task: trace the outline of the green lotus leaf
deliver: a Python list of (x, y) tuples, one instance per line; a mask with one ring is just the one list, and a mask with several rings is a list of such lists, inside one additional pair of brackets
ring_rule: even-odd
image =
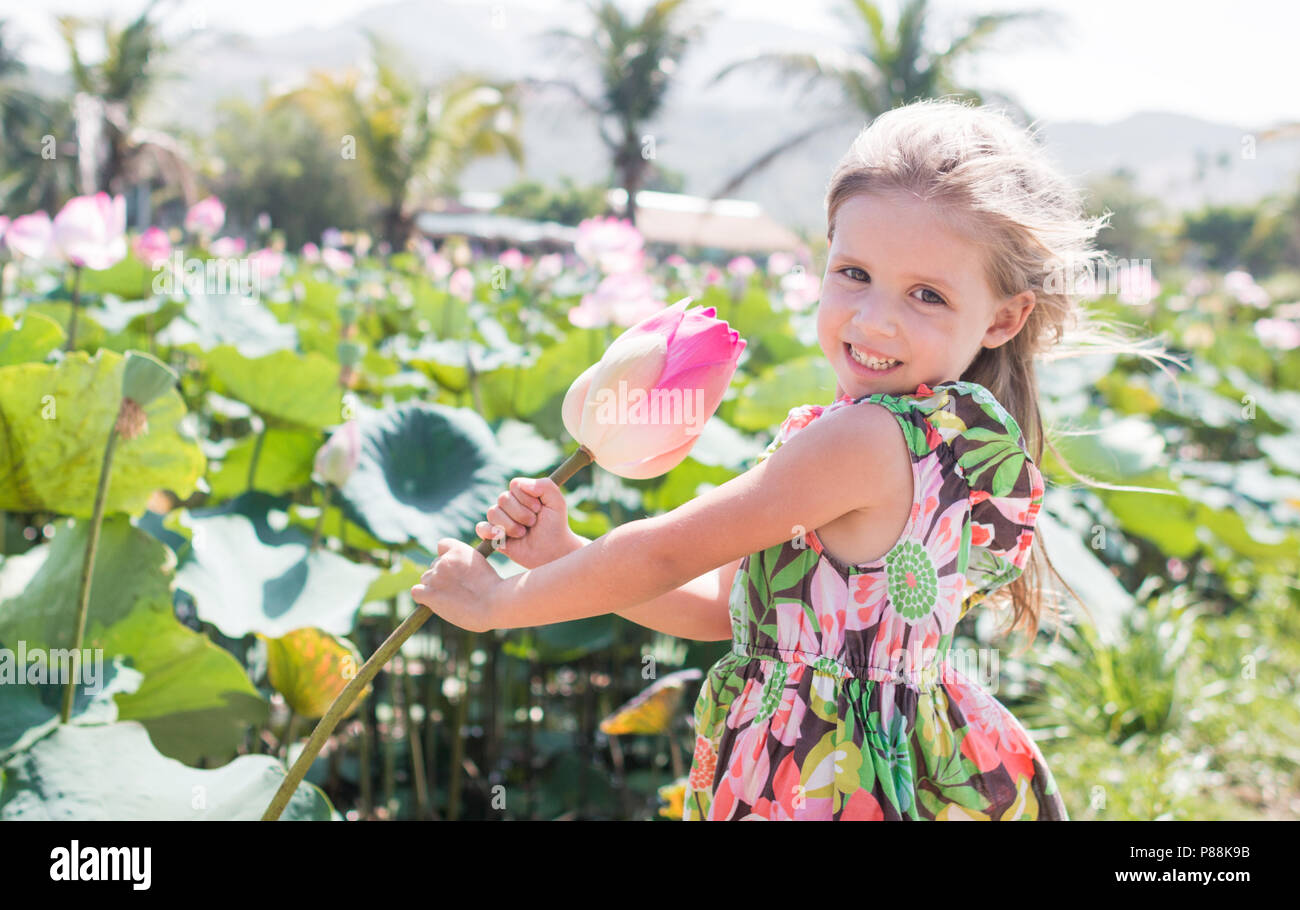
[(282, 350), (257, 358), (246, 357), (232, 346), (224, 345), (208, 353), (216, 391), (246, 403), (260, 414), (276, 418), (298, 426), (322, 429), (339, 423), (342, 412), (342, 389), (338, 383), (339, 368), (337, 363), (317, 353), (304, 355)]
[[(98, 542), (83, 648), (101, 649), (105, 663), (120, 656), (144, 677), (136, 690), (115, 696), (119, 719), (144, 722), (158, 751), (190, 764), (204, 757), (223, 760), (234, 754), (249, 725), (265, 721), (267, 706), (234, 656), (174, 618), (170, 574), (176, 558), (164, 544), (118, 515), (104, 521)], [(72, 647), (80, 572), (89, 529), (87, 522), (62, 523), (51, 542), (0, 564), (0, 641), (25, 641), (28, 649)]]
[[(284, 494), (310, 483), (315, 454), (323, 443), (320, 432), (271, 427), (267, 429), (258, 458), (254, 487), (270, 494)], [(210, 473), (208, 479), (211, 490), (211, 501), (220, 502), (245, 492), (248, 488), (248, 477), (252, 454), (258, 437), (254, 434), (242, 439), (228, 451), (220, 463)]]
[(344, 514), (382, 541), (400, 547), (414, 541), (433, 553), (441, 537), (466, 539), (509, 482), (511, 470), (488, 425), (474, 411), (414, 401), (381, 412), (363, 407), (358, 417), (362, 446), (359, 464), (339, 493)]
[[(0, 368), (0, 510), (26, 512), (47, 511), (80, 517), (90, 517), (106, 443), (120, 406), (125, 358), (114, 352), (102, 349), (92, 358), (83, 352), (74, 352), (58, 364), (25, 363)], [(178, 391), (172, 388), (145, 407), (149, 430), (131, 440), (117, 440), (105, 506), (106, 513), (141, 514), (154, 490), (169, 489), (182, 499), (192, 494), (204, 468), (204, 458), (197, 443), (178, 428), (186, 409)]]
[[(0, 820), (259, 820), (286, 775), (283, 766), (271, 756), (247, 755), (212, 770), (193, 769), (156, 751), (142, 725), (130, 721), (104, 726), (63, 725), (25, 751), (12, 756), (0, 770)], [(323, 791), (305, 781), (298, 786), (281, 816), (285, 820), (330, 820), (333, 809)]]
[[(317, 719), (323, 716), (335, 699), (356, 675), (364, 661), (359, 651), (351, 642), (315, 628), (309, 627), (295, 630), (279, 638), (262, 637), (267, 643), (268, 675), (271, 685), (285, 697), (287, 703), (296, 714), (306, 718)], [(373, 688), (368, 684), (343, 717), (351, 716)]]
[(29, 362), (41, 362), (64, 341), (66, 336), (62, 328), (55, 320), (41, 313), (27, 312), (17, 327), (9, 316), (0, 315), (0, 366)]
[(737, 429), (748, 431), (755, 431), (775, 428), (785, 420), (791, 408), (804, 404), (827, 403), (833, 398), (836, 380), (833, 370), (823, 355), (804, 358), (764, 370), (758, 377), (740, 388), (731, 420)]
[[(65, 685), (59, 682), (24, 681), (18, 675), (17, 663), (20, 649), (10, 648), (14, 664), (13, 677), (0, 669), (0, 763), (24, 749), (59, 726)], [(108, 724), (118, 720), (118, 710), (114, 695), (134, 691), (143, 679), (143, 675), (117, 661), (102, 664), (103, 678), (90, 679), (76, 687), (69, 723)]]
[(313, 626), (338, 635), (350, 634), (368, 588), (381, 572), (378, 566), (360, 565), (326, 549), (310, 550), (310, 536), (297, 527), (271, 528), (272, 516), (287, 523), (288, 501), (253, 491), (216, 508), (191, 511), (183, 521), (191, 530), (191, 547), (185, 551), (177, 576), (177, 586), (195, 598), (199, 618), (214, 625), (227, 637), (238, 638), (254, 633), (276, 638), (301, 627)]
[(231, 345), (246, 357), (259, 357), (270, 353), (294, 348), (298, 342), (296, 328), (278, 321), (266, 307), (254, 299), (234, 295), (212, 294), (194, 294), (187, 297), (183, 314), (172, 320), (157, 335), (158, 343), (171, 346), (193, 344), (205, 351), (224, 345)]

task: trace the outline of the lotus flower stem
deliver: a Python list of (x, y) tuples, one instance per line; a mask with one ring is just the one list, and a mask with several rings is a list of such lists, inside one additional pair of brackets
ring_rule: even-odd
[(473, 632), (462, 631), (457, 673), (460, 684), (458, 688), (458, 699), (454, 712), (454, 724), (448, 793), (447, 820), (454, 821), (459, 819), (461, 779), (463, 771), (465, 744), (464, 728), (468, 718), (469, 694), (469, 663), (477, 637)]
[(311, 546), (311, 550), (314, 551), (318, 548), (320, 542), (324, 521), (328, 508), (332, 484), (326, 483), (323, 490), (322, 497), (321, 511), (315, 524)]
[(74, 275), (70, 317), (68, 331), (68, 335), (65, 350), (69, 352), (73, 351), (75, 347), (77, 323), (79, 306), (79, 297), (82, 267), (73, 265), (73, 271)]
[[(397, 652), (403, 643), (433, 615), (429, 609), (419, 605), (398, 627), (363, 665), (355, 676), (343, 689), (320, 720), (301, 753), (293, 764), (262, 817), (263, 822), (277, 820), (331, 733), (362, 691)], [(581, 444), (549, 477), (560, 487), (582, 468), (595, 461), (594, 453)], [(485, 539), (480, 542), (476, 549), (485, 556), (492, 552), (492, 541)]]
[[(72, 654), (80, 654), (88, 611), (90, 590), (100, 528), (102, 523), (114, 449), (118, 435), (116, 423), (110, 430), (103, 457), (93, 508), (88, 540), (80, 576), (76, 625)], [(65, 689), (61, 713), (61, 723), (67, 723), (70, 717), (76, 685), (76, 679), (74, 674), (69, 680)]]
[(267, 431), (268, 427), (264, 424), (255, 441), (254, 449), (250, 461), (247, 488), (248, 492), (254, 490), (254, 483), (255, 473), (263, 444)]

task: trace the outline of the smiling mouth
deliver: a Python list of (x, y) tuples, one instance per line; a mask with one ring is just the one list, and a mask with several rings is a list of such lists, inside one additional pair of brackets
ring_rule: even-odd
[(903, 362), (896, 360), (883, 360), (873, 357), (861, 357), (851, 344), (845, 342), (845, 348), (847, 356), (856, 363), (868, 369), (883, 372), (894, 368)]

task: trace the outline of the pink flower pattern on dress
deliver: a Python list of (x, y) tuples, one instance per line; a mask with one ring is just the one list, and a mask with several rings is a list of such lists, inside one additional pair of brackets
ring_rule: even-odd
[(1011, 713), (985, 690), (950, 667), (946, 659), (956, 626), (968, 605), (1017, 577), (1026, 565), (1045, 488), (1016, 422), (984, 387), (961, 381), (919, 386), (914, 395), (879, 394), (793, 408), (759, 461), (771, 456), (796, 433), (826, 413), (862, 402), (884, 406), (901, 422), (914, 470), (913, 502), (901, 539), (879, 560), (847, 565), (825, 550), (815, 532), (745, 557), (731, 588), (732, 650), (706, 674), (693, 714), (697, 739), (682, 812), (685, 819), (733, 820), (1002, 818), (1069, 819), (1042, 753)]

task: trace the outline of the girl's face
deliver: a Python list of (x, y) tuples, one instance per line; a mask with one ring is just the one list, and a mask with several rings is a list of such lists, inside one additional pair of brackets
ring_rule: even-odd
[[(837, 376), (836, 400), (846, 394), (855, 399), (872, 393), (911, 394), (921, 382), (932, 386), (959, 378), (983, 347), (996, 347), (1016, 336), (1034, 306), (1034, 292), (1027, 291), (1008, 299), (996, 299), (986, 280), (977, 247), (945, 224), (927, 204), (910, 195), (866, 193), (848, 198), (838, 210), (818, 311), (818, 339)], [(851, 347), (864, 355), (901, 361), (887, 370), (875, 370), (854, 360)]]

